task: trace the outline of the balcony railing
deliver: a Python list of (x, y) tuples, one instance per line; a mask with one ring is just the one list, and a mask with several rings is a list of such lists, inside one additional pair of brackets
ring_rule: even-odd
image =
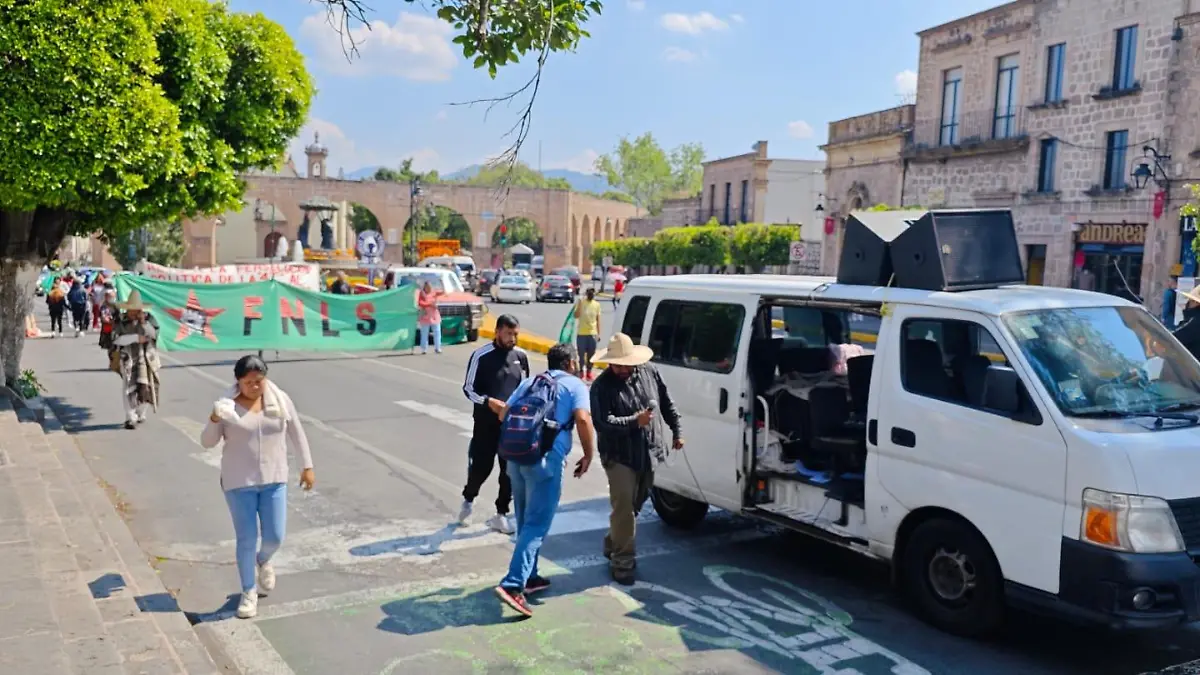
[(951, 117), (921, 120), (915, 122), (911, 141), (906, 154), (931, 154), (944, 155), (959, 152), (1000, 152), (1021, 147), (1028, 143), (1028, 138), (1023, 105), (1006, 112), (992, 110), (963, 112)]

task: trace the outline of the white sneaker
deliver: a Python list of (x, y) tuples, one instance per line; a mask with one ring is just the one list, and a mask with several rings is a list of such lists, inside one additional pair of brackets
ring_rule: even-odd
[(258, 566), (258, 583), (264, 592), (270, 592), (274, 590), (276, 585), (276, 576), (272, 565), (269, 561)]
[(469, 520), (473, 510), (473, 504), (469, 501), (464, 501), (458, 515), (458, 523), (465, 526)]
[(488, 527), (503, 534), (510, 535), (515, 532), (515, 528), (512, 517), (500, 514), (495, 514), (485, 523)]
[(58, 337), (58, 334), (51, 331), (50, 336), (53, 339)]
[(240, 601), (237, 610), (237, 617), (243, 619), (254, 618), (257, 614), (258, 595), (256, 588), (242, 593)]

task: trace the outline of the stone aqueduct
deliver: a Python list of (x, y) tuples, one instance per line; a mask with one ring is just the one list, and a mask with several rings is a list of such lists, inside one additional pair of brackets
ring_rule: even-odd
[[(589, 271), (593, 242), (614, 239), (626, 233), (628, 219), (638, 215), (633, 205), (563, 190), (514, 188), (506, 192), (495, 188), (445, 184), (424, 185), (418, 204), (446, 206), (460, 213), (471, 227), (474, 256), (478, 264), (486, 266), (492, 260), (492, 234), (504, 219), (524, 217), (536, 224), (543, 238), (546, 268), (572, 264)], [(385, 248), (385, 260), (398, 262), (402, 257), (401, 233), (410, 216), (411, 201), (409, 185), (404, 183), (253, 175), (245, 177), (248, 185), (244, 201), (252, 208), (258, 199), (268, 215), (272, 204), (282, 216), (275, 229), (293, 241), (303, 217), (300, 204), (313, 197), (324, 197), (336, 203), (343, 201), (361, 204), (376, 216), (389, 246)], [(270, 220), (256, 219), (258, 254), (264, 256), (264, 244), (271, 231)], [(314, 222), (310, 227), (310, 244), (319, 242), (319, 229)]]

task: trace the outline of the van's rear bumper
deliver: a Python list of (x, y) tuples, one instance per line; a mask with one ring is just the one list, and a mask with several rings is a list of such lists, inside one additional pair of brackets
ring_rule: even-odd
[[(1200, 620), (1200, 569), (1188, 553), (1135, 554), (1112, 551), (1064, 537), (1061, 546), (1059, 594), (1053, 595), (1011, 583), (1007, 587), (1010, 604), (1085, 623), (1102, 625), (1118, 630), (1142, 630), (1167, 628)], [(1133, 607), (1133, 596), (1144, 589), (1154, 593), (1155, 601), (1150, 609), (1138, 610)]]

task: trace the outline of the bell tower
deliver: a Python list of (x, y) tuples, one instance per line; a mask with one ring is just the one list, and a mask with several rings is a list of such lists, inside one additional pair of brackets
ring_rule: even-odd
[(312, 179), (323, 179), (327, 178), (326, 169), (326, 161), (328, 154), (328, 149), (320, 143), (319, 136), (319, 132), (314, 132), (314, 142), (305, 148), (305, 153), (307, 157), (307, 178)]

